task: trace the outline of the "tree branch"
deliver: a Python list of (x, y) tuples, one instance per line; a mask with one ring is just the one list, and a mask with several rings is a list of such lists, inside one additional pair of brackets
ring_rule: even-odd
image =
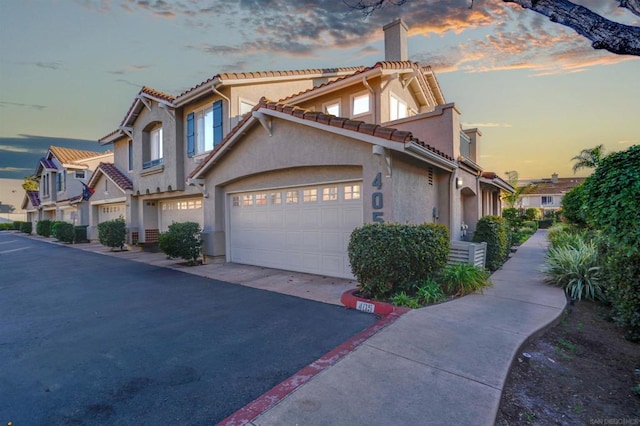
[(640, 16), (640, 0), (619, 0), (619, 7), (625, 8), (632, 12), (634, 14), (638, 16)]
[[(502, 0), (507, 3), (515, 3), (526, 9), (534, 11), (548, 17), (553, 22), (572, 28), (579, 34), (592, 41), (592, 48), (597, 49), (605, 49), (613, 53), (640, 56), (640, 27), (634, 27), (611, 21), (593, 12), (587, 8), (567, 0)], [(620, 6), (628, 9), (635, 13), (635, 9), (639, 4), (639, 0), (620, 0)]]

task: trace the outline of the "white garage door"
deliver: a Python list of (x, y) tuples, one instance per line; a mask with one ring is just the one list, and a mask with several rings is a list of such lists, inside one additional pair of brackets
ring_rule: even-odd
[(125, 203), (113, 203), (111, 204), (103, 204), (98, 206), (98, 215), (99, 213), (98, 222), (100, 223), (116, 219), (120, 217), (125, 217)]
[(347, 249), (351, 232), (363, 223), (363, 210), (361, 196), (361, 181), (337, 184), (326, 184), (306, 187), (239, 193), (229, 195), (230, 260), (234, 262), (337, 277), (352, 278), (348, 260)]
[(160, 232), (166, 232), (169, 226), (174, 222), (195, 222), (200, 224), (201, 228), (203, 227), (203, 216), (202, 199), (182, 199), (180, 200), (160, 201)]

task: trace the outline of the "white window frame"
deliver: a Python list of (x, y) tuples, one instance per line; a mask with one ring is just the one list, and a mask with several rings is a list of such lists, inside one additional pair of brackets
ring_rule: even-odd
[[(408, 105), (401, 97), (396, 95), (391, 91), (389, 102), (389, 108), (390, 116), (389, 114), (390, 121), (398, 120), (403, 118), (407, 118), (409, 115), (409, 109)], [(400, 114), (401, 106), (405, 107), (404, 108), (404, 115)], [(394, 101), (397, 103), (394, 108)]]
[(212, 105), (210, 105), (193, 111), (194, 115), (194, 148), (195, 156), (201, 155), (211, 151), (214, 147), (213, 111)]
[(86, 170), (75, 170), (74, 174), (74, 178), (77, 179), (85, 179), (86, 177)]
[[(368, 91), (365, 91), (353, 94), (350, 98), (351, 118), (367, 115), (371, 113), (371, 102), (372, 104), (371, 93)], [(356, 100), (365, 98), (367, 98), (367, 108), (368, 109), (356, 112)]]
[[(323, 103), (322, 108), (323, 113), (333, 115), (339, 117), (341, 117), (341, 100), (339, 97), (338, 99)], [(336, 107), (337, 107), (337, 115), (335, 112), (331, 112), (330, 109)]]
[(344, 186), (344, 200), (347, 201), (360, 200), (362, 195), (362, 188), (361, 184), (357, 183), (353, 183), (355, 184), (349, 184)]
[(161, 126), (150, 131), (149, 132), (149, 161), (151, 161), (163, 159), (163, 130)]

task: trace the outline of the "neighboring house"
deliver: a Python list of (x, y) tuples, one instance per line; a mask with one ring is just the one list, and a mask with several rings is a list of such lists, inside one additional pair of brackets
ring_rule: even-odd
[(564, 195), (576, 186), (584, 182), (586, 178), (577, 177), (567, 178), (559, 178), (558, 174), (554, 173), (551, 178), (536, 179), (525, 182), (528, 186), (527, 191), (521, 197), (520, 204), (522, 208), (540, 208), (542, 212), (557, 211), (561, 209), (562, 205), (562, 199)]
[(127, 198), (130, 241), (156, 241), (158, 233), (165, 230), (172, 221), (196, 221), (204, 227), (204, 254), (230, 261), (342, 277), (351, 277), (347, 253), (348, 240), (353, 229), (367, 222), (442, 223), (449, 227), (452, 240), (469, 239), (479, 217), (501, 212), (500, 191), (514, 192), (507, 182), (479, 167), (481, 135), (477, 129), (461, 129), (459, 109), (445, 100), (432, 69), (407, 61), (406, 43), (407, 27), (399, 20), (385, 27), (386, 59), (371, 67), (244, 74), (220, 74), (175, 98), (145, 87), (141, 90), (119, 129), (99, 141), (114, 144), (115, 163), (122, 171), (128, 163), (133, 190)]
[(37, 223), (39, 219), (40, 213), (40, 206), (39, 191), (26, 191), (23, 200), (21, 207), (26, 213), (27, 217), (26, 220), (32, 223), (33, 232), (35, 232)]
[(159, 232), (164, 232), (172, 222), (195, 221), (207, 230), (204, 220), (202, 191), (198, 187), (185, 185), (186, 178), (236, 124), (243, 115), (251, 111), (263, 95), (282, 97), (289, 95), (293, 91), (301, 91), (352, 73), (361, 68), (335, 68), (337, 69), (246, 73), (231, 73), (219, 74), (176, 97), (147, 87), (141, 89), (117, 130), (99, 139), (100, 144), (113, 144), (115, 165), (132, 183), (131, 194), (127, 194), (126, 213), (128, 228), (128, 243), (157, 242)]
[(30, 215), (30, 221), (47, 220), (65, 221), (77, 225), (89, 225), (89, 204), (84, 200), (83, 193), (86, 183), (93, 172), (102, 161), (108, 162), (113, 161), (113, 154), (109, 152), (104, 153), (51, 146), (44, 157), (40, 159), (35, 173), (40, 182), (37, 201), (33, 194), (27, 193), (25, 203)]

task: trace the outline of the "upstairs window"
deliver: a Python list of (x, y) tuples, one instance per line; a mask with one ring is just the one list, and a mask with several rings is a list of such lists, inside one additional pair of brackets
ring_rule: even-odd
[(143, 132), (143, 143), (144, 147), (143, 158), (143, 169), (145, 169), (163, 164), (163, 130), (160, 124), (147, 131)]
[(49, 183), (49, 174), (44, 174), (46, 175), (42, 175), (42, 184), (41, 182), (42, 189), (42, 194), (44, 197), (48, 197), (50, 192)]
[(56, 188), (58, 192), (62, 192), (65, 190), (66, 178), (66, 173), (64, 172), (58, 172), (60, 173), (56, 173)]
[(76, 170), (74, 173), (74, 178), (77, 179), (85, 179), (86, 175), (86, 171), (84, 170)]
[(128, 170), (131, 171), (133, 170), (134, 161), (133, 158), (133, 141), (129, 140), (128, 143)]
[(356, 95), (352, 97), (351, 105), (352, 109), (352, 116), (356, 116), (369, 113), (370, 109), (370, 97), (368, 92)]
[(338, 99), (337, 101), (333, 101), (325, 104), (323, 106), (323, 113), (333, 115), (339, 118), (341, 113), (340, 108), (340, 102)]
[(391, 95), (390, 98), (390, 121), (408, 117), (408, 112), (407, 103), (403, 101), (398, 97)]
[(542, 196), (541, 199), (541, 203), (543, 206), (546, 205), (553, 205), (553, 196)]
[(223, 117), (222, 112), (222, 101), (216, 101), (210, 107), (188, 114), (187, 119), (187, 149), (189, 157), (205, 153), (214, 149), (222, 140), (223, 132), (222, 121)]

